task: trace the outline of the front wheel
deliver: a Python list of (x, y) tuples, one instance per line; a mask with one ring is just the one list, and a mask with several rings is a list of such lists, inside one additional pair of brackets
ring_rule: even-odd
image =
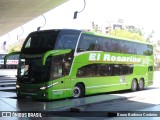
[(131, 87), (131, 91), (133, 91), (133, 92), (137, 90), (138, 84), (136, 79), (133, 79), (132, 82)]
[(75, 85), (73, 92), (73, 98), (79, 98), (84, 96), (84, 88), (82, 84), (79, 84)]

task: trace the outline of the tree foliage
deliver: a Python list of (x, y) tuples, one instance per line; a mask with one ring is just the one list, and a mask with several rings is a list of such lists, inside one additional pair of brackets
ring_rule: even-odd
[(126, 38), (136, 40), (145, 41), (145, 40), (142, 35), (141, 35), (138, 33), (133, 32), (126, 30), (118, 29), (114, 29), (110, 31), (109, 34), (114, 36)]
[(21, 50), (21, 46), (18, 44), (14, 44), (16, 45), (9, 45), (8, 50), (6, 51), (11, 52), (20, 51)]
[(8, 46), (7, 52), (11, 52), (20, 51), (24, 41), (24, 39), (20, 39), (19, 41), (14, 44)]
[(160, 47), (160, 40), (157, 41), (157, 46)]

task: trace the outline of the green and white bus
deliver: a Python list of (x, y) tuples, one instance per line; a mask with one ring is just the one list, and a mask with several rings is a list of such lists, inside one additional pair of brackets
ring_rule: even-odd
[(44, 100), (50, 100), (73, 97), (74, 98), (82, 97), (88, 95), (122, 90), (131, 89), (132, 91), (141, 90), (145, 87), (153, 84), (153, 73), (154, 69), (153, 52), (153, 48), (151, 44), (146, 43), (138, 41), (133, 41), (128, 39), (115, 37), (88, 31), (67, 29), (54, 29), (52, 30), (36, 31), (29, 34), (24, 43), (20, 52), (13, 52), (9, 54), (5, 57), (5, 61), (7, 60), (8, 56), (12, 55), (19, 54), (19, 63), (18, 68), (16, 88), (18, 97), (30, 98)]

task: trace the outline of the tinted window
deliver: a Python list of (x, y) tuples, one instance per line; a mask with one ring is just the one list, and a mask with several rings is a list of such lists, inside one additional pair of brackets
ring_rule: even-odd
[(77, 51), (79, 52), (86, 51), (91, 51), (98, 50), (98, 45), (97, 47), (98, 44), (95, 36), (89, 35), (87, 35), (83, 34), (80, 39), (80, 40)]
[(91, 77), (98, 76), (98, 73), (97, 68), (98, 68), (97, 64), (93, 64), (91, 65), (87, 65), (79, 69), (78, 68), (77, 77), (87, 77), (87, 76)]
[(22, 48), (22, 52), (27, 52), (25, 51), (34, 52), (32, 53), (37, 52), (43, 52), (47, 50), (52, 50), (54, 48), (54, 44), (57, 38), (58, 32), (59, 31), (54, 31), (55, 30), (51, 31), (44, 31), (34, 32), (29, 35), (26, 39), (24, 43)]
[(110, 46), (108, 45), (109, 43), (108, 42), (110, 41), (106, 40), (108, 38), (101, 37), (97, 37), (98, 45), (98, 50), (101, 51), (110, 51), (107, 49), (111, 49), (110, 48), (106, 46)]
[(112, 52), (121, 53), (130, 54), (147, 55), (152, 55), (153, 53), (153, 47), (150, 45), (148, 45), (140, 43), (133, 42), (129, 41), (125, 41), (118, 39), (103, 37), (99, 36), (91, 35), (82, 34), (78, 47), (77, 52), (88, 51), (97, 51)]
[(122, 52), (125, 53), (132, 54), (136, 54), (136, 48), (135, 44), (132, 43), (134, 42), (124, 41), (122, 47)]
[(57, 34), (57, 32), (41, 32), (39, 33), (35, 33), (30, 35), (25, 45), (24, 44), (24, 48), (53, 48), (54, 46), (53, 45), (53, 41), (55, 41)]
[(115, 76), (124, 75), (128, 75), (133, 73), (133, 65), (129, 65), (115, 64), (90, 64), (92, 65), (87, 65), (82, 67), (78, 69), (77, 73), (77, 77), (85, 77), (89, 76), (87, 77), (102, 76)]
[(122, 49), (123, 42), (119, 40), (114, 39), (110, 39), (111, 43), (110, 46), (112, 46), (112, 50), (109, 52), (113, 52), (122, 53), (123, 52)]
[(114, 70), (113, 65), (111, 65), (107, 64), (109, 65), (103, 64), (99, 64), (99, 75), (102, 76), (112, 76), (113, 74), (113, 68)]
[(59, 78), (65, 76), (69, 74), (71, 66), (71, 62), (66, 60), (65, 57), (62, 55), (58, 56), (54, 56), (52, 59), (51, 70), (51, 77), (49, 78), (54, 79)]
[(153, 66), (149, 66), (148, 69), (148, 71), (154, 71)]
[(55, 49), (75, 49), (78, 38), (79, 37), (75, 34), (61, 34), (55, 47)]
[(24, 83), (38, 83), (45, 82), (49, 80), (50, 68), (51, 58), (47, 58), (46, 64), (44, 65), (41, 64), (41, 59), (32, 59), (34, 60), (20, 59), (19, 67), (18, 72), (19, 77), (18, 75), (19, 81), (20, 81)]

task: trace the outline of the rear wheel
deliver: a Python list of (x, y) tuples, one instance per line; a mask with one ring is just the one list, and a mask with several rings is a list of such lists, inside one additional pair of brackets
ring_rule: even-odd
[(72, 98), (79, 98), (84, 96), (84, 88), (82, 84), (76, 84), (74, 88), (72, 96), (74, 97)]
[(140, 79), (138, 87), (139, 90), (143, 90), (144, 88), (144, 80), (142, 79)]
[(133, 79), (132, 82), (131, 87), (131, 91), (136, 91), (137, 90), (138, 84), (136, 79)]

